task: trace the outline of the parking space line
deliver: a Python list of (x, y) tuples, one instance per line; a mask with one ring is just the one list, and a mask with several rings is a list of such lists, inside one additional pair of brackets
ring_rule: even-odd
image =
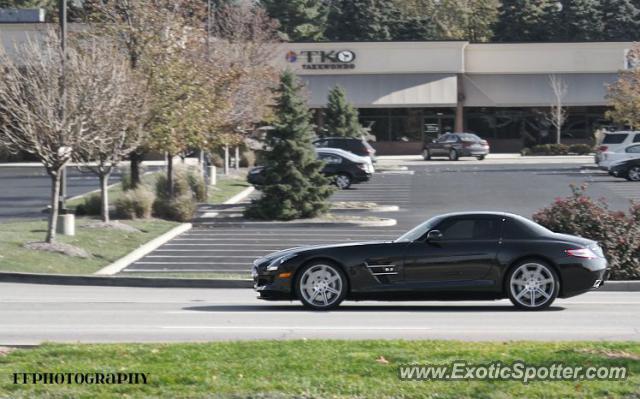
[(134, 265), (184, 265), (240, 265), (246, 265), (244, 266), (250, 265), (250, 262), (148, 262), (145, 261), (141, 262), (135, 262)]
[(182, 259), (187, 258), (201, 258), (208, 259), (213, 258), (234, 259), (236, 258), (241, 259), (255, 259), (255, 256), (228, 255), (149, 255), (143, 259), (154, 258), (178, 258)]

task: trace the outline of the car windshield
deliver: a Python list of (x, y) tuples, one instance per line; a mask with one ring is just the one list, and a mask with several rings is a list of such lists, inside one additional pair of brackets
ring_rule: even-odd
[(415, 227), (401, 236), (394, 241), (397, 242), (411, 242), (415, 241), (426, 234), (426, 233), (441, 221), (442, 217), (434, 217), (419, 225)]

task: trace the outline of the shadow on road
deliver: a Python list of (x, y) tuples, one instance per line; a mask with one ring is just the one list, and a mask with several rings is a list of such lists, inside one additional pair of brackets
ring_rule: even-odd
[[(405, 312), (409, 311), (414, 312), (523, 312), (510, 305), (497, 305), (492, 306), (484, 305), (480, 305), (476, 306), (472, 305), (401, 305), (342, 305), (332, 312)], [(183, 310), (191, 311), (212, 312), (271, 312), (275, 311), (280, 312), (315, 312), (299, 305), (213, 305), (211, 306), (198, 306), (184, 307)], [(553, 306), (544, 311), (561, 311), (566, 309), (564, 307)], [(317, 313), (324, 313), (320, 311)]]

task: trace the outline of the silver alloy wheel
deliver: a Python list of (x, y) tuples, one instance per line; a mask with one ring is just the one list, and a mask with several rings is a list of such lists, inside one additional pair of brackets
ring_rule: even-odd
[(423, 159), (426, 160), (430, 160), (431, 156), (430, 157), (430, 153), (428, 149), (424, 149), (423, 152)]
[(458, 159), (458, 155), (456, 150), (455, 149), (451, 149), (449, 155), (449, 159), (453, 161), (454, 161)]
[(351, 180), (349, 176), (342, 174), (336, 176), (335, 181), (336, 186), (340, 189), (345, 189), (349, 188), (351, 184)]
[(532, 308), (540, 307), (553, 298), (556, 283), (554, 274), (547, 266), (537, 263), (527, 263), (518, 267), (511, 276), (510, 283), (510, 288), (513, 298), (521, 305), (525, 307)]
[(628, 173), (629, 179), (632, 181), (640, 181), (640, 167), (636, 166), (630, 169)]
[(344, 287), (341, 275), (333, 266), (323, 264), (319, 264), (311, 267), (304, 272), (299, 281), (301, 294), (308, 303), (318, 308), (328, 307), (335, 303), (340, 297)]

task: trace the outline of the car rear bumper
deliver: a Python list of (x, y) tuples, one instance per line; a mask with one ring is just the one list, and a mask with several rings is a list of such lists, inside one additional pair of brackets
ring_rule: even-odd
[(561, 290), (559, 297), (566, 298), (581, 294), (598, 288), (605, 284), (606, 280), (608, 279), (609, 271), (606, 260), (602, 258), (587, 260), (582, 264), (560, 265), (561, 276)]
[(484, 147), (486, 148), (462, 148), (461, 151), (461, 156), (485, 156), (489, 154), (489, 147)]

